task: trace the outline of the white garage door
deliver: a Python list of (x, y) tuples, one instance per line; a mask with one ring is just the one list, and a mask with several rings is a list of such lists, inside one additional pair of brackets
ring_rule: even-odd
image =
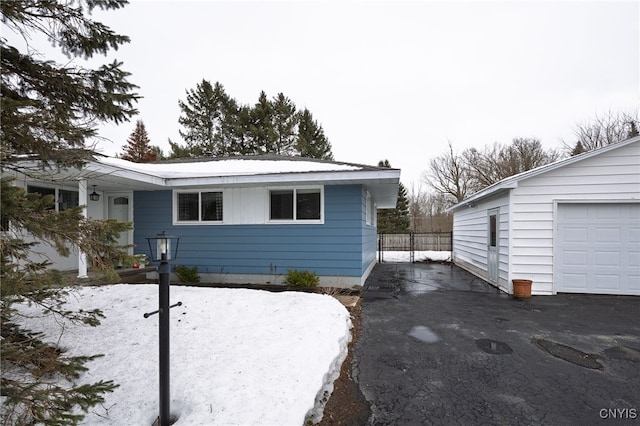
[(558, 204), (558, 210), (555, 258), (555, 286), (557, 292), (640, 295), (640, 204), (595, 204)]

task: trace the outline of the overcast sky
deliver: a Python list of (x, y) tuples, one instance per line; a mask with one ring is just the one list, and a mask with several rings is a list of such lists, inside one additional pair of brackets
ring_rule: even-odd
[(110, 57), (124, 61), (124, 69), (132, 73), (131, 81), (140, 86), (139, 116), (122, 126), (104, 126), (101, 134), (112, 141), (99, 144), (106, 154), (118, 154), (138, 119), (143, 119), (152, 142), (168, 152), (167, 137), (179, 142), (178, 101), (203, 79), (222, 83), (228, 94), (243, 104), (255, 104), (262, 89), (271, 97), (282, 91), (301, 109), (307, 107), (324, 128), (336, 160), (374, 165), (387, 158), (393, 167), (402, 169), (403, 184), (418, 183), (431, 158), (445, 151), (449, 139), (458, 152), (469, 146), (481, 148), (494, 142), (508, 143), (515, 137), (537, 137), (545, 147), (561, 147), (561, 140), (571, 140), (575, 125), (611, 111), (637, 112), (639, 99), (640, 63), (639, 2), (519, 2), (343, 1), (273, 1), (134, 1), (122, 10), (93, 14), (117, 32), (131, 37), (131, 42)]

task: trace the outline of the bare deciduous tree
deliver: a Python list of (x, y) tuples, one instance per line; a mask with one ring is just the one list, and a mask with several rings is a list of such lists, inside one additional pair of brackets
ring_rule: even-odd
[(470, 148), (465, 150), (462, 155), (464, 160), (465, 167), (469, 169), (470, 176), (473, 180), (473, 187), (478, 190), (488, 186), (502, 179), (502, 175), (501, 171), (498, 167), (494, 167), (500, 160), (501, 152), (501, 148), (497, 142), (492, 145), (485, 147), (483, 151), (480, 151), (475, 148)]
[(596, 115), (594, 119), (590, 121), (577, 124), (574, 130), (575, 142), (571, 142), (563, 141), (564, 148), (567, 153), (573, 155), (603, 147), (607, 145), (621, 141), (633, 136), (637, 136), (640, 123), (637, 111), (633, 113), (620, 112), (615, 114), (610, 111), (606, 114), (601, 116)]
[(462, 201), (470, 192), (470, 187), (471, 181), (469, 171), (465, 164), (464, 157), (454, 152), (452, 144), (449, 140), (449, 151), (435, 158), (430, 161), (430, 169), (425, 175), (425, 181), (429, 183), (437, 193), (448, 195), (458, 202)]
[(414, 232), (448, 232), (452, 230), (452, 216), (444, 210), (451, 204), (451, 198), (442, 194), (429, 192), (423, 188), (421, 184), (416, 185), (412, 183), (408, 192), (409, 206), (409, 211), (411, 223), (411, 230)]
[(462, 153), (473, 180), (470, 186), (477, 190), (487, 187), (506, 178), (555, 161), (560, 158), (560, 153), (555, 149), (545, 150), (539, 140), (532, 138), (515, 138), (510, 145), (503, 146), (497, 143), (487, 147), (481, 152), (474, 148), (467, 149)]
[(545, 150), (539, 140), (532, 138), (515, 138), (510, 145), (503, 145), (496, 143), (486, 147), (481, 151), (475, 148), (468, 148), (459, 155), (454, 153), (451, 143), (449, 141), (449, 151), (431, 160), (429, 172), (425, 174), (425, 179), (435, 190), (438, 194), (449, 196), (449, 202), (460, 202), (469, 195), (509, 177), (555, 161), (560, 158), (560, 153), (555, 149)]

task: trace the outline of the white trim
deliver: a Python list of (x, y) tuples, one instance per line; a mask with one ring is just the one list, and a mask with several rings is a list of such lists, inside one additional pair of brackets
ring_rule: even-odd
[[(128, 222), (133, 224), (133, 220), (134, 208), (133, 204), (134, 202), (134, 198), (133, 191), (118, 191), (110, 192), (104, 191), (101, 196), (103, 201), (103, 216), (105, 219), (109, 219), (109, 197), (126, 197), (128, 200), (128, 210), (127, 214), (129, 219)], [(134, 240), (134, 235), (133, 237), (134, 229), (127, 230), (127, 244), (131, 246), (128, 249), (127, 253), (130, 255), (134, 255), (134, 246), (133, 248)]]
[(552, 253), (553, 259), (552, 268), (552, 288), (551, 294), (556, 295), (558, 292), (559, 285), (556, 281), (559, 265), (555, 260), (559, 258), (558, 251), (558, 244), (559, 238), (557, 234), (558, 232), (558, 221), (559, 205), (562, 204), (625, 204), (640, 204), (640, 200), (636, 199), (588, 199), (556, 199), (552, 200), (552, 213), (553, 217), (552, 234)]
[[(487, 252), (486, 256), (487, 262), (486, 261), (487, 273), (487, 281), (496, 287), (500, 287), (500, 267), (499, 269), (500, 261), (500, 211), (499, 206), (495, 208), (487, 209), (486, 222), (487, 226), (486, 233), (487, 242), (486, 247)], [(495, 217), (495, 238), (494, 245), (492, 245), (491, 234), (491, 217)], [(490, 263), (491, 256), (489, 254), (492, 248), (495, 250), (495, 264)], [(495, 278), (495, 282), (491, 280)], [(492, 276), (495, 272), (495, 277)]]
[(556, 204), (636, 204), (640, 203), (640, 199), (598, 199), (583, 198), (579, 199), (553, 199), (554, 209)]
[(372, 200), (370, 192), (366, 189), (366, 205), (365, 222), (367, 226), (372, 226), (373, 206)]
[[(265, 188), (265, 219), (266, 224), (293, 224), (297, 225), (312, 224), (324, 224), (324, 199), (325, 201), (324, 192), (324, 186), (320, 185), (295, 185), (291, 186), (271, 186)], [(320, 219), (314, 219), (310, 220), (302, 219), (296, 219), (296, 195), (298, 190), (319, 190), (320, 194)], [(294, 197), (293, 203), (294, 213), (294, 219), (291, 220), (287, 219), (283, 220), (275, 219), (271, 219), (271, 199), (270, 194), (272, 190), (289, 190), (293, 191)]]
[(514, 213), (513, 191), (509, 191), (507, 205), (508, 203), (508, 243), (506, 257), (507, 255), (507, 263), (508, 267), (507, 276), (507, 282), (505, 285), (508, 294), (513, 294), (513, 286), (512, 282), (513, 276), (513, 258), (512, 253), (513, 243)]
[[(338, 170), (313, 171), (271, 172), (258, 172), (250, 174), (240, 169), (236, 174), (222, 175), (214, 175), (204, 174), (200, 176), (175, 176), (175, 173), (167, 172), (162, 170), (163, 163), (152, 164), (148, 163), (130, 163), (122, 160), (121, 164), (113, 164), (109, 162), (109, 158), (97, 158), (95, 162), (87, 164), (86, 170), (90, 172), (112, 175), (145, 183), (165, 187), (204, 186), (219, 186), (238, 185), (271, 184), (282, 182), (284, 176), (291, 182), (317, 182), (346, 183), (379, 183), (398, 184), (401, 170), (386, 168), (379, 170), (361, 170), (366, 166), (354, 165), (350, 169)], [(181, 163), (184, 169), (188, 170), (188, 163)], [(214, 169), (216, 161), (211, 161), (213, 170)], [(148, 169), (142, 171), (142, 166)]]
[[(87, 179), (80, 179), (78, 183), (79, 201), (82, 206), (82, 217), (87, 220), (88, 214), (87, 209), (88, 201)], [(78, 278), (88, 278), (88, 274), (87, 255), (82, 251), (78, 249)]]
[[(225, 216), (227, 200), (228, 198), (226, 190), (221, 188), (202, 188), (194, 189), (190, 188), (188, 189), (174, 189), (172, 192), (172, 224), (176, 226), (211, 225), (225, 225)], [(222, 208), (223, 212), (223, 219), (220, 221), (205, 221), (201, 219), (202, 214), (201, 207), (202, 204), (201, 195), (204, 192), (222, 193), (222, 200), (223, 204)], [(198, 221), (178, 221), (178, 194), (197, 193), (198, 195)]]
[[(80, 177), (89, 179), (92, 183), (96, 183), (104, 190), (132, 189), (137, 190), (149, 190), (191, 188), (201, 187), (206, 188), (244, 187), (288, 185), (363, 185), (369, 190), (380, 208), (395, 208), (400, 178), (400, 170), (385, 168), (371, 170), (370, 166), (333, 163), (321, 167), (329, 170), (315, 170), (313, 164), (317, 161), (310, 161), (309, 167), (301, 171), (300, 166), (307, 163), (297, 160), (300, 164), (295, 171), (289, 171), (285, 168), (253, 172), (242, 168), (241, 162), (238, 170), (215, 173), (222, 160), (213, 160), (209, 162), (197, 162), (199, 171), (190, 171), (189, 162), (175, 163), (170, 171), (166, 169), (168, 163), (132, 163), (121, 159), (97, 156), (94, 161), (88, 163), (81, 169), (74, 168), (62, 170), (57, 173), (57, 178), (75, 180)], [(24, 164), (39, 164), (34, 161), (25, 161)], [(202, 164), (211, 165), (209, 169), (203, 168)], [(283, 160), (264, 160), (276, 163)]]

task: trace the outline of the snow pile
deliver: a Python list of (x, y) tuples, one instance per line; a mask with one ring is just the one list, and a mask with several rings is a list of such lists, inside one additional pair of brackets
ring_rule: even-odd
[[(424, 261), (433, 261), (438, 262), (447, 261), (451, 261), (451, 251), (415, 251), (415, 262)], [(383, 262), (396, 263), (410, 262), (410, 251), (383, 251)]]
[[(332, 385), (347, 354), (351, 324), (348, 311), (333, 297), (299, 292), (272, 293), (258, 290), (179, 287), (172, 286), (171, 303), (182, 302), (182, 306), (171, 308), (171, 414), (179, 418), (176, 425), (273, 425), (302, 425), (308, 417), (320, 420), (324, 403), (318, 401)], [(105, 403), (92, 409), (83, 422), (88, 425), (151, 425), (158, 415), (158, 315), (143, 319), (143, 313), (157, 310), (158, 285), (112, 285), (101, 287), (84, 287), (73, 293), (65, 307), (69, 309), (101, 309), (106, 316), (99, 327), (61, 324), (50, 317), (24, 319), (25, 325), (34, 330), (43, 330), (71, 355), (89, 355), (101, 353), (106, 355), (86, 364), (90, 369), (79, 379), (83, 383), (112, 380), (120, 385), (113, 393), (107, 394)], [(21, 305), (23, 313), (38, 314), (38, 309)]]

